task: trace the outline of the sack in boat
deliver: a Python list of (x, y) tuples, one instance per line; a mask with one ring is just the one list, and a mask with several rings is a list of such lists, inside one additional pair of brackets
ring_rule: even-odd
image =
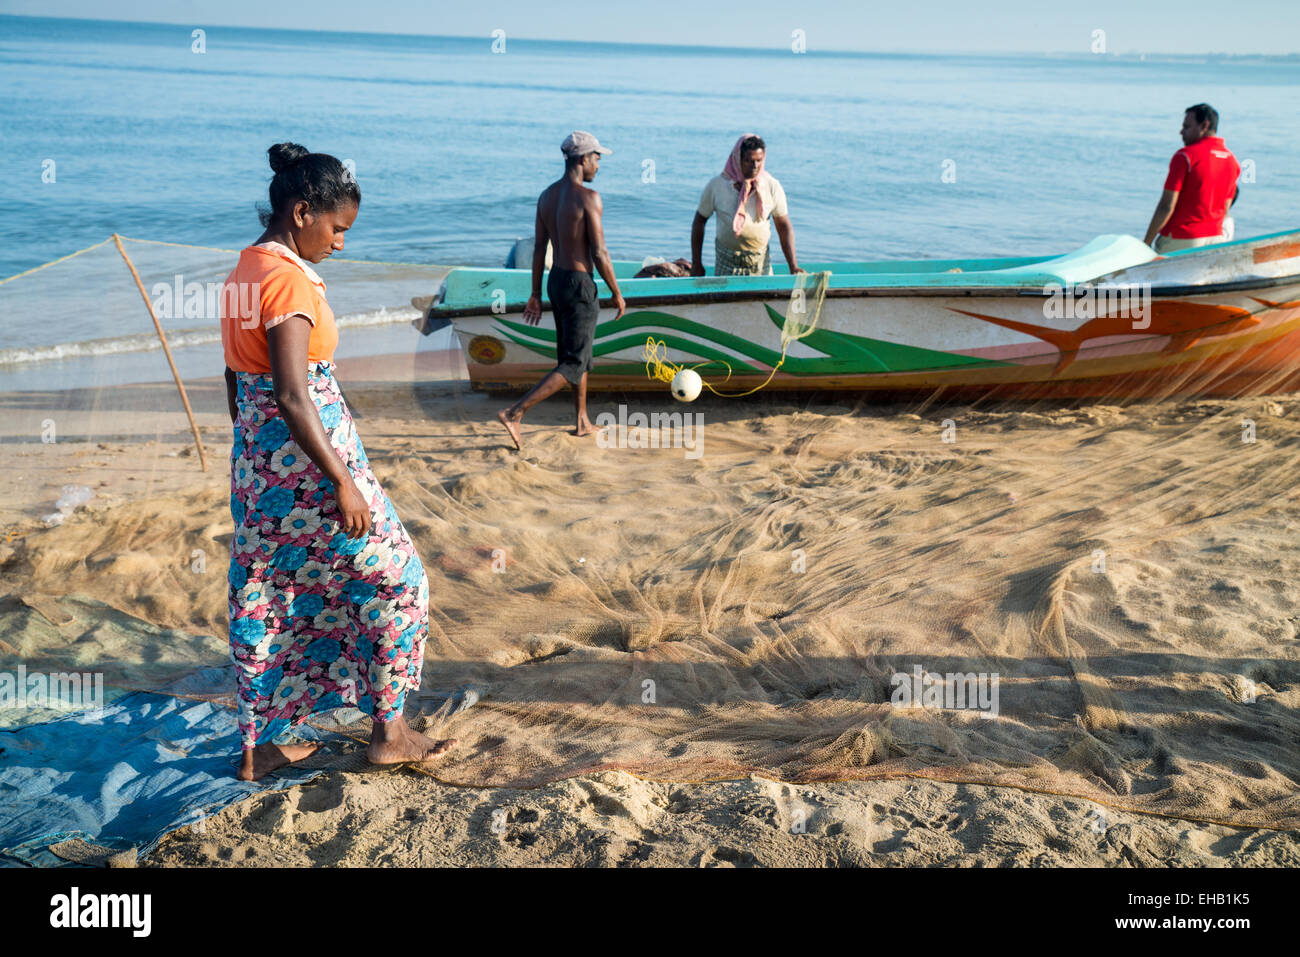
[(659, 262), (646, 265), (635, 274), (633, 278), (676, 278), (689, 276), (691, 269), (690, 262), (682, 257), (674, 261)]

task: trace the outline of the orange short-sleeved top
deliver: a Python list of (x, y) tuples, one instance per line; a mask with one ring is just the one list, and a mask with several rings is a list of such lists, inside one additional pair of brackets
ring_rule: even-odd
[(244, 248), (235, 268), (228, 277), (221, 298), (221, 331), (226, 364), (231, 370), (258, 373), (270, 373), (267, 331), (294, 315), (302, 315), (312, 324), (307, 358), (310, 363), (322, 361), (332, 362), (338, 339), (334, 316), (325, 298), (325, 284), (310, 266), (281, 243), (269, 242)]

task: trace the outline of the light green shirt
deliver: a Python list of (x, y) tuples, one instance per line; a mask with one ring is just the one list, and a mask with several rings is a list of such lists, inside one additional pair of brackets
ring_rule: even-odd
[(779, 182), (769, 175), (760, 180), (765, 218), (758, 220), (757, 197), (752, 190), (746, 201), (746, 223), (738, 237), (731, 226), (739, 204), (739, 192), (731, 181), (720, 174), (709, 181), (702, 192), (697, 212), (706, 219), (717, 212), (716, 233), (718, 245), (732, 250), (750, 252), (766, 248), (770, 241), (770, 227), (767, 216), (788, 216), (786, 195)]

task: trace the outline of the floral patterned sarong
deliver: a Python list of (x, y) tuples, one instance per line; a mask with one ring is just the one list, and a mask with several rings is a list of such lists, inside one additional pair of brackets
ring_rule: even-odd
[(270, 374), (237, 373), (237, 421), (233, 430), (231, 511), (235, 526), (229, 574), (230, 642), (238, 678), (238, 723), (244, 750), (270, 741), (313, 714), (352, 705), (383, 723), (401, 715), (407, 692), (419, 689), (427, 624), (428, 586), (423, 566), (405, 530), (372, 471), (329, 362), (310, 366), (307, 387), (329, 438), (370, 507), (372, 524), (367, 537), (349, 539), (341, 529), (333, 486), (292, 438), (275, 401)]

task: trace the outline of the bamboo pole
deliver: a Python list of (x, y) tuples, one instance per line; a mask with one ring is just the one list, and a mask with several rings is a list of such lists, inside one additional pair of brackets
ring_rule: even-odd
[(119, 235), (115, 233), (111, 236), (118, 250), (128, 266), (152, 319), (177, 387), (193, 432), (202, 470), (207, 472), (207, 461), (199, 430), (190, 405), (186, 391), (175, 364), (162, 327), (136, 268), (124, 248)]

